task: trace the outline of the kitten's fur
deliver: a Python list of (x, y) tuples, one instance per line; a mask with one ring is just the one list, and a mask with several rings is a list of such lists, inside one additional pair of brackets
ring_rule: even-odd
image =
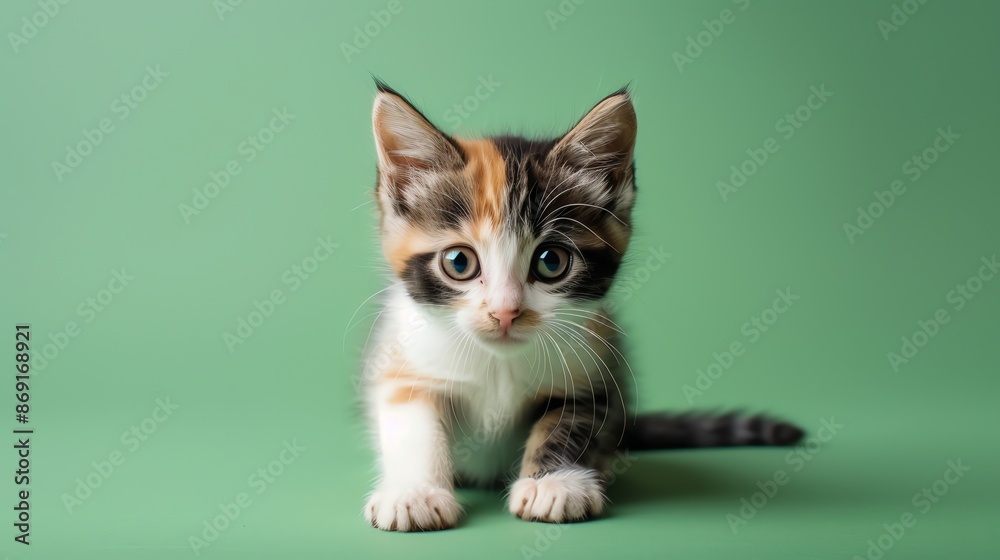
[[(458, 139), (440, 132), (401, 95), (379, 82), (372, 116), (378, 155), (377, 197), (383, 250), (394, 275), (363, 377), (367, 405), (376, 434), (380, 476), (363, 512), (375, 528), (403, 531), (442, 529), (455, 526), (462, 512), (453, 492), (456, 481), (490, 485), (516, 475), (508, 496), (509, 512), (523, 519), (562, 522), (600, 514), (605, 506), (603, 473), (617, 448), (655, 449), (703, 446), (791, 444), (802, 435), (796, 427), (757, 416), (632, 416), (630, 409), (631, 373), (619, 348), (621, 331), (609, 316), (604, 302), (631, 239), (631, 210), (635, 199), (633, 152), (638, 122), (627, 90), (606, 97), (563, 137), (541, 142), (506, 136), (482, 139)], [(552, 282), (546, 276), (568, 261), (566, 275)], [(450, 275), (471, 274), (477, 256), (479, 275), (457, 281)], [(457, 245), (461, 253), (444, 253)]]

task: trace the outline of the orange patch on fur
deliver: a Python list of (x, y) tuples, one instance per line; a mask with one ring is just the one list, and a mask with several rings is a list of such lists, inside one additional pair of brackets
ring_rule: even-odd
[(523, 309), (519, 317), (513, 323), (522, 327), (527, 327), (534, 328), (540, 326), (542, 323), (541, 315), (537, 312), (531, 309)]
[(403, 231), (383, 231), (383, 251), (389, 264), (398, 275), (405, 271), (406, 263), (413, 255), (437, 250), (436, 246), (429, 236), (418, 229), (408, 227)]
[(435, 387), (441, 386), (444, 382), (443, 380), (427, 377), (415, 372), (397, 357), (388, 365), (379, 378), (379, 383), (387, 384), (392, 388), (387, 401), (392, 404), (400, 404), (416, 400), (433, 400), (432, 393)]
[[(562, 410), (554, 410), (547, 413), (533, 425), (526, 445), (519, 476), (523, 478), (533, 476), (542, 470), (543, 466), (535, 460), (537, 451), (552, 437), (552, 433), (559, 424)], [(537, 404), (542, 405), (548, 400), (548, 395)], [(558, 394), (553, 397), (560, 398)]]
[(466, 171), (469, 175), (474, 186), (474, 193), (473, 221), (479, 223), (487, 223), (498, 227), (502, 220), (504, 197), (507, 183), (506, 174), (506, 164), (495, 144), (488, 140), (478, 140), (456, 139), (466, 155), (468, 160)]
[(396, 388), (389, 397), (387, 402), (391, 404), (402, 404), (413, 401), (429, 400), (429, 391), (425, 388), (411, 385), (409, 386), (401, 386)]

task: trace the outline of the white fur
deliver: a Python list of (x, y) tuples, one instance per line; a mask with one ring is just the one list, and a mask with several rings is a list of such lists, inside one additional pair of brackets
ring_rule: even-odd
[[(438, 278), (462, 293), (462, 301), (447, 307), (416, 304), (398, 280), (388, 288), (379, 330), (368, 362), (382, 357), (420, 375), (422, 381), (379, 379), (382, 369), (366, 367), (369, 404), (377, 434), (381, 476), (364, 512), (374, 526), (388, 530), (440, 529), (452, 526), (461, 511), (453, 495), (453, 475), (477, 483), (491, 482), (511, 471), (519, 459), (531, 427), (519, 423), (527, 408), (536, 406), (540, 396), (587, 394), (612, 380), (606, 361), (612, 358), (583, 328), (575, 329), (564, 320), (584, 326), (601, 308), (599, 303), (570, 305), (546, 283), (524, 283), (538, 240), (518, 240), (515, 236), (480, 232), (466, 232), (456, 239), (435, 239), (439, 250), (460, 242), (476, 251), (482, 270), (479, 279), (458, 283), (436, 268)], [(535, 515), (534, 507), (525, 515), (559, 521), (599, 513), (603, 506), (596, 474), (572, 472), (518, 482), (512, 501), (533, 492), (543, 500), (557, 501), (545, 515)], [(519, 327), (515, 320), (511, 333), (523, 341), (514, 345), (496, 343), (497, 324), (489, 315), (490, 310), (519, 308), (538, 313), (544, 328)], [(442, 395), (448, 409), (441, 411), (421, 399), (401, 404), (387, 404), (388, 395), (418, 382), (427, 384), (420, 388)], [(571, 266), (585, 266), (578, 259)]]
[(447, 435), (437, 420), (437, 413), (428, 403), (417, 400), (401, 404), (388, 405), (386, 392), (393, 388), (388, 386), (377, 386), (373, 403), (377, 420), (382, 477), (376, 490), (370, 497), (365, 509), (367, 520), (380, 529), (404, 531), (447, 528), (454, 525), (461, 511), (452, 491), (452, 474)]
[(572, 468), (549, 473), (537, 478), (521, 478), (512, 485), (508, 505), (511, 513), (524, 520), (535, 520), (557, 523), (578, 520), (602, 513), (604, 506), (604, 498), (599, 476), (595, 470)]
[[(417, 243), (422, 251), (440, 251), (452, 245), (467, 245), (476, 252), (482, 271), (478, 278), (457, 282), (435, 267), (433, 274), (462, 294), (461, 301), (447, 307), (416, 304), (398, 279), (390, 288), (368, 363), (386, 365), (365, 368), (366, 395), (376, 435), (381, 475), (364, 511), (369, 521), (380, 529), (405, 531), (453, 527), (462, 511), (453, 493), (454, 475), (484, 483), (510, 471), (527, 439), (529, 426), (521, 425), (527, 408), (539, 405), (539, 397), (587, 394), (615, 380), (606, 362), (617, 350), (604, 350), (586, 326), (601, 309), (599, 303), (569, 305), (544, 282), (528, 282), (532, 256), (542, 241), (483, 222), (484, 231), (473, 231), (419, 232)], [(413, 234), (407, 222), (392, 212), (393, 197), (400, 197), (412, 208), (427, 203), (422, 183), (436, 171), (460, 167), (461, 158), (448, 141), (402, 99), (380, 91), (372, 114), (379, 160), (383, 239)], [(609, 165), (629, 166), (635, 134), (634, 112), (626, 94), (606, 99), (558, 144), (552, 155), (582, 186), (599, 185)], [(534, 478), (520, 478), (511, 489), (510, 510), (521, 518), (559, 522), (601, 513), (604, 503), (597, 471), (569, 467)], [(539, 316), (543, 327), (531, 327), (527, 318), (514, 322), (509, 331), (501, 334), (491, 312), (527, 310)], [(621, 196), (623, 209), (631, 208), (631, 196), (595, 188), (596, 206)], [(433, 393), (435, 398), (400, 399), (404, 390)], [(555, 194), (546, 204), (561, 203)], [(577, 258), (572, 268), (586, 266)], [(570, 269), (568, 278), (581, 271)]]
[(461, 516), (461, 509), (451, 489), (426, 485), (402, 489), (388, 490), (381, 487), (370, 496), (365, 509), (366, 519), (374, 526), (383, 530), (396, 531), (438, 530), (453, 527)]
[[(423, 401), (389, 405), (384, 400), (395, 384), (369, 384), (369, 408), (376, 422), (381, 476), (365, 508), (366, 517), (374, 526), (388, 530), (438, 529), (453, 526), (461, 510), (453, 495), (452, 475), (456, 474), (467, 480), (483, 483), (497, 479), (515, 466), (529, 430), (515, 421), (542, 394), (567, 394), (591, 390), (590, 384), (603, 381), (601, 366), (576, 341), (565, 335), (548, 343), (545, 351), (540, 344), (527, 343), (516, 349), (506, 350), (488, 345), (473, 334), (474, 319), (463, 324), (462, 313), (422, 306), (411, 301), (401, 284), (389, 288), (382, 324), (369, 360), (375, 359), (381, 353), (391, 354), (428, 378), (429, 387), (453, 397), (454, 408), (445, 412), (452, 420), (445, 425), (436, 411)], [(541, 486), (542, 498), (558, 497), (564, 509), (550, 514), (553, 521), (599, 513), (603, 503), (595, 499), (600, 487), (591, 487), (590, 478), (566, 474), (566, 478), (550, 478)], [(545, 298), (555, 299), (549, 294), (526, 294), (535, 309), (545, 309)], [(531, 482), (520, 482), (510, 500), (518, 500)], [(570, 372), (564, 376), (564, 359)]]

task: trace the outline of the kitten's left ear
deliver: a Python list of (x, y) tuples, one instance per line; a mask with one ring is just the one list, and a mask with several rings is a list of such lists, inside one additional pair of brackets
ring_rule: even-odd
[(440, 169), (459, 169), (464, 163), (463, 157), (456, 143), (430, 123), (423, 114), (401, 95), (381, 82), (376, 82), (378, 89), (373, 109), (372, 119), (381, 175), (396, 196), (400, 195), (410, 184), (414, 178), (424, 172)]
[(633, 161), (633, 153), (637, 132), (637, 117), (627, 89), (622, 89), (601, 101), (582, 118), (553, 148), (548, 157), (556, 163), (582, 169), (605, 170), (611, 172), (616, 180), (624, 178), (631, 169)]

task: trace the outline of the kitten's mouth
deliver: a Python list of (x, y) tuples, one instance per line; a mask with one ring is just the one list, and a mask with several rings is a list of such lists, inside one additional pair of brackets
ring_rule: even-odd
[(494, 347), (504, 349), (510, 349), (518, 347), (529, 341), (529, 337), (507, 332), (495, 332), (482, 333), (479, 338), (488, 345)]

